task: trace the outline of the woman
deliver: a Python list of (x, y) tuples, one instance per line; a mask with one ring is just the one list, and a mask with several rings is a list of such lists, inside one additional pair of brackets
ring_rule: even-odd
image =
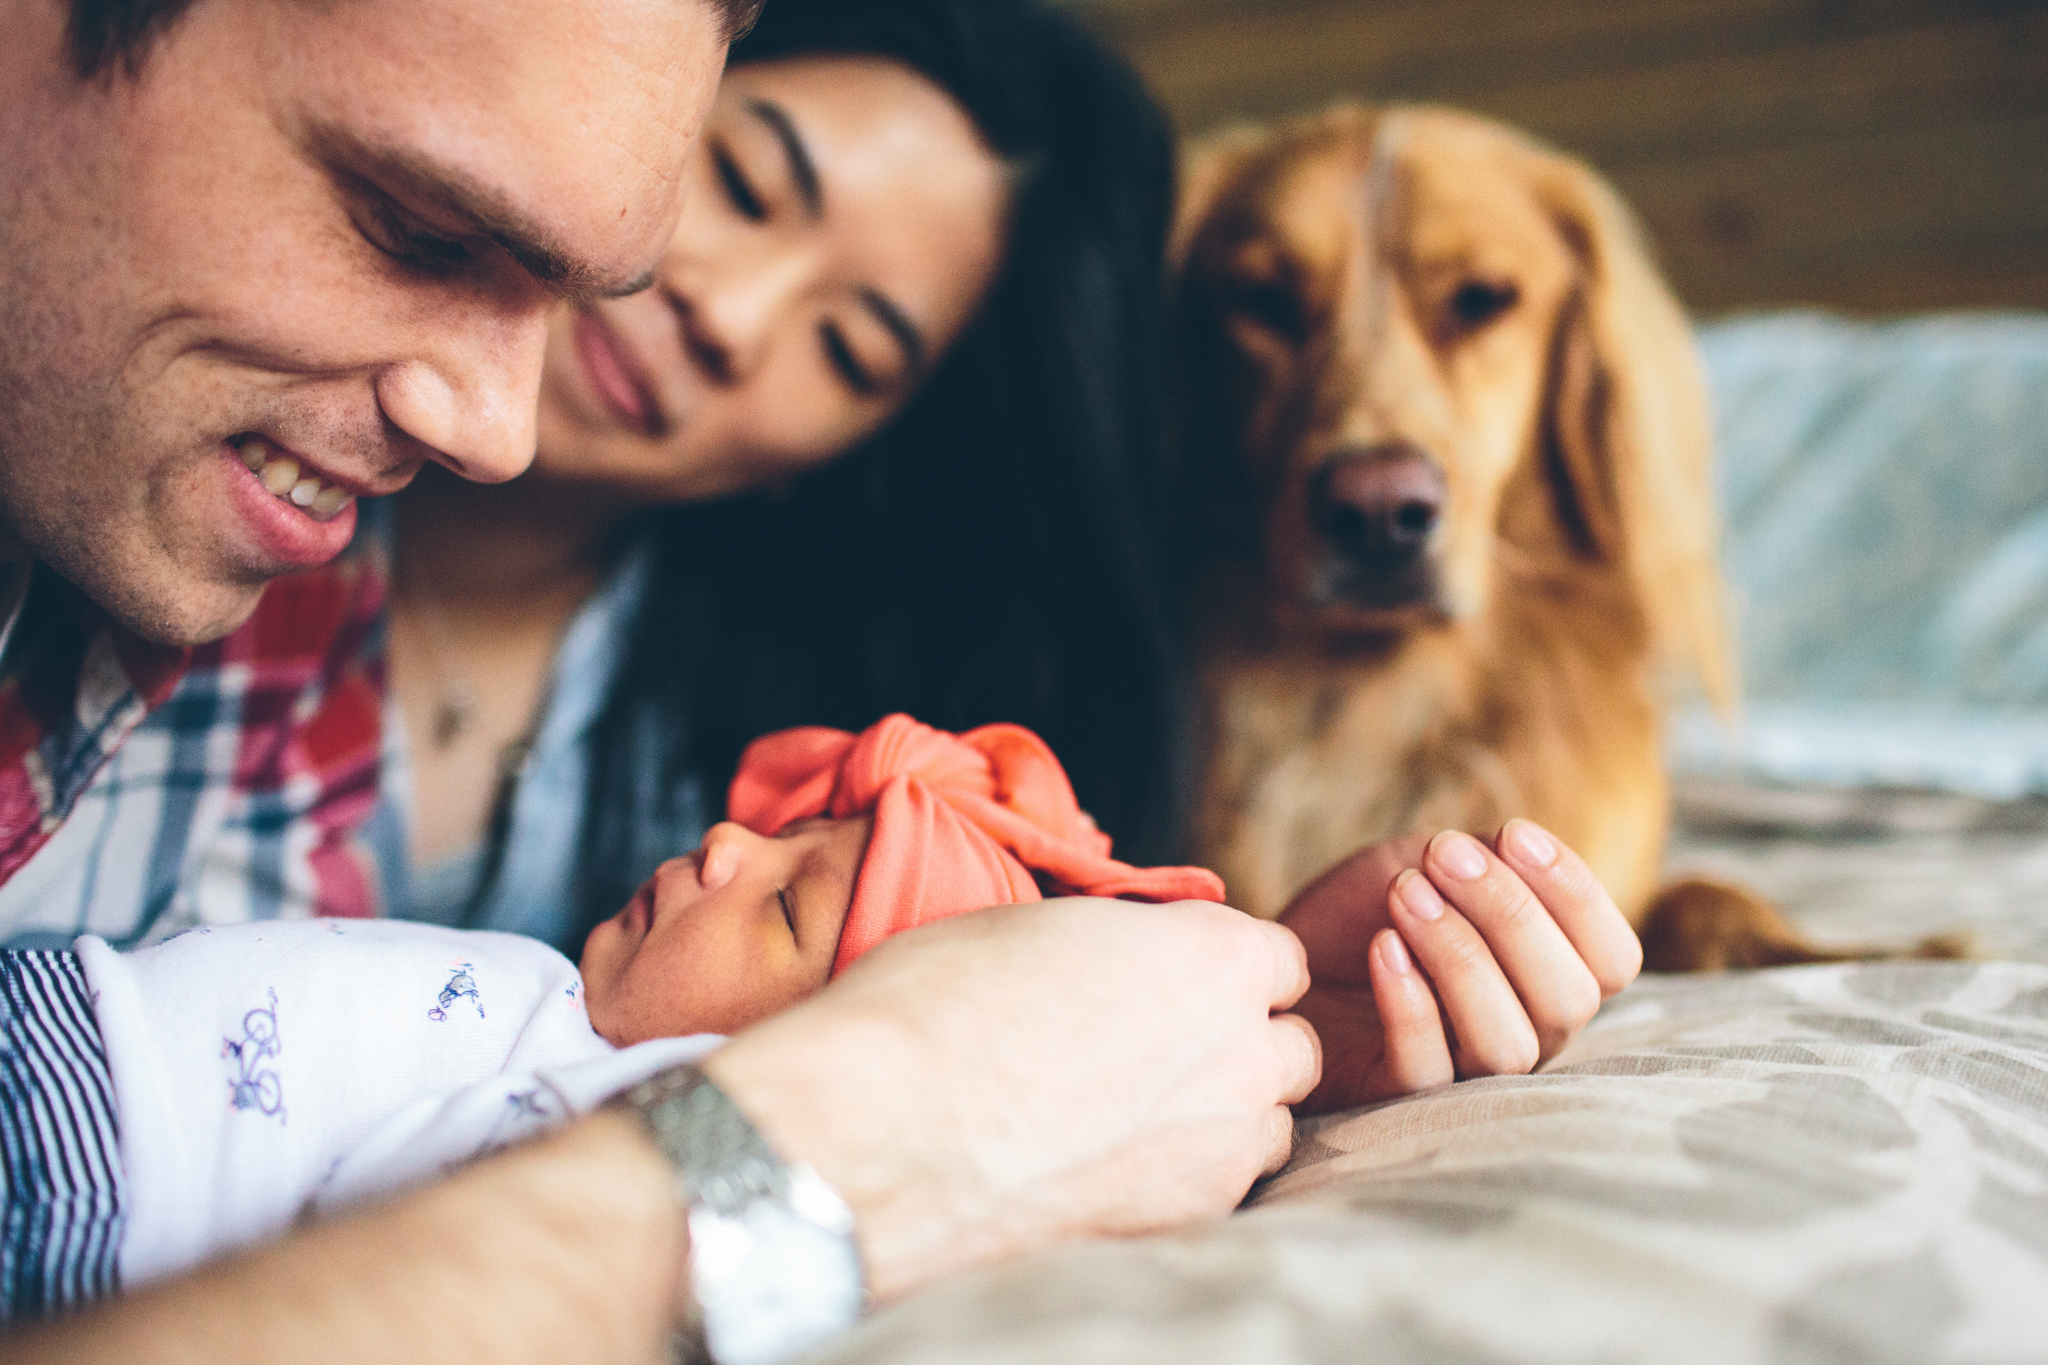
[(895, 709), (953, 730), (1000, 719), (1031, 725), (1068, 758), (1080, 797), (1131, 859), (1170, 857), (1178, 802), (1179, 703), (1162, 559), (1159, 382), (1162, 253), (1172, 198), (1171, 143), (1162, 119), (1128, 70), (1039, 0), (777, 0), (734, 54), (692, 175), (686, 215), (654, 291), (562, 316), (550, 340), (534, 472), (502, 488), (477, 488), (430, 469), (394, 509), (391, 662), (398, 709), (380, 837), (389, 908), (416, 917), (525, 932), (571, 948), (664, 858), (696, 842), (746, 741), (792, 723), (858, 728)]

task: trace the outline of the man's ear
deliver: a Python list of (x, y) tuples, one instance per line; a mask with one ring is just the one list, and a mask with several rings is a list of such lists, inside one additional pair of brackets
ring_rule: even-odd
[(1654, 267), (1636, 220), (1612, 189), (1583, 164), (1546, 152), (1536, 172), (1538, 193), (1580, 264), (1580, 288), (1561, 319), (1552, 356), (1548, 455), (1567, 486), (1559, 490), (1560, 502), (1576, 512), (1584, 548), (1628, 573), (1652, 639), (1666, 664), (1695, 672), (1710, 697), (1724, 709), (1734, 705), (1736, 688), (1723, 589), (1716, 559), (1717, 519), (1711, 468), (1712, 429), (1705, 385), (1688, 321)]

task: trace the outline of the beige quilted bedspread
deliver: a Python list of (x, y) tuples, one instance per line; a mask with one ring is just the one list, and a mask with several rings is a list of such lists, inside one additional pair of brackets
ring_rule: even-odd
[(2037, 811), (1904, 796), (1735, 792), (1689, 791), (1673, 863), (1740, 876), (1785, 901), (1815, 933), (1845, 940), (1972, 927), (1986, 946), (2038, 962), (1871, 964), (1645, 981), (1613, 1002), (1561, 1061), (1539, 1076), (1478, 1081), (1305, 1125), (1294, 1161), (1232, 1218), (1167, 1237), (1067, 1249), (947, 1282), (883, 1313), (818, 1359), (840, 1365), (955, 1361), (1204, 1365), (1208, 1362), (1708, 1363), (1722, 1365), (2048, 1361), (2048, 964), (2048, 821)]

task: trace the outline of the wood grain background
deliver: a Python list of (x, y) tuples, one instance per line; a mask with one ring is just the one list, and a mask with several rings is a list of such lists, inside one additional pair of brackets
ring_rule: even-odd
[(1606, 171), (1639, 210), (1682, 297), (1698, 312), (1807, 303), (1868, 312), (1951, 307), (2048, 307), (2048, 0), (1284, 0), (1073, 0), (1096, 29), (1135, 60), (1187, 133), (1319, 107), (1338, 98), (1437, 101), (1479, 110), (1528, 128)]

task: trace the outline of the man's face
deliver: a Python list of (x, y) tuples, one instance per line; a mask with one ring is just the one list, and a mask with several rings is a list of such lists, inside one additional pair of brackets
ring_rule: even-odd
[(0, 546), (44, 559), (139, 633), (172, 644), (214, 639), (245, 620), (269, 578), (332, 558), (354, 531), (354, 498), (396, 491), (430, 458), (481, 481), (513, 477), (529, 460), (547, 313), (559, 298), (597, 298), (642, 283), (660, 257), (680, 212), (681, 171), (724, 55), (718, 11), (699, 0), (199, 0), (148, 53), (140, 73), (80, 81), (68, 65), (61, 0), (0, 0), (0, 381)]

